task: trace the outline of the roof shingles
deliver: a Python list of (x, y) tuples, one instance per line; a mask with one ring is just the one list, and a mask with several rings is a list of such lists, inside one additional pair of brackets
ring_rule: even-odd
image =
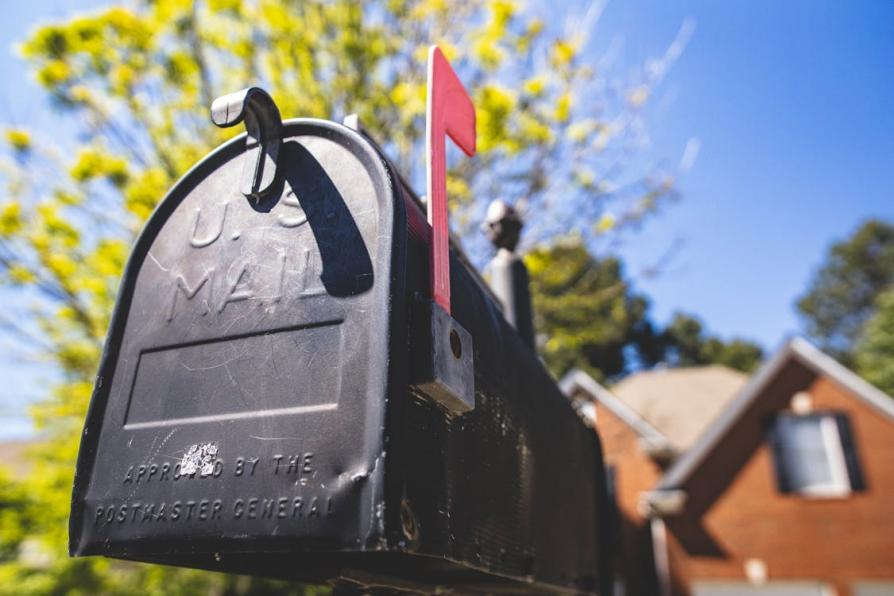
[(651, 370), (630, 375), (612, 388), (610, 392), (665, 436), (678, 454), (688, 450), (726, 407), (730, 404), (746, 383), (748, 378), (745, 374), (721, 365), (699, 367)]

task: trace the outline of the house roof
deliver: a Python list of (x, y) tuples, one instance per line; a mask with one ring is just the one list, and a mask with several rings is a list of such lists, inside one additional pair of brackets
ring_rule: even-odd
[(583, 391), (629, 425), (645, 443), (647, 448), (659, 452), (666, 452), (672, 449), (671, 445), (667, 438), (633, 410), (601, 385), (586, 373), (578, 369), (574, 369), (563, 377), (560, 383), (560, 387), (564, 393), (570, 397), (578, 390)]
[(747, 375), (721, 365), (699, 367), (655, 369), (630, 375), (612, 388), (611, 392), (616, 398), (666, 437), (677, 453), (682, 453), (690, 449), (705, 431), (731, 403), (747, 381)]
[(790, 361), (794, 360), (817, 374), (825, 375), (859, 398), (864, 400), (878, 411), (894, 420), (894, 399), (877, 389), (848, 369), (801, 338), (795, 338), (787, 343), (774, 357), (765, 363), (723, 412), (713, 422), (690, 449), (677, 460), (664, 476), (657, 487), (658, 491), (677, 489), (683, 485), (735, 424), (748, 408)]

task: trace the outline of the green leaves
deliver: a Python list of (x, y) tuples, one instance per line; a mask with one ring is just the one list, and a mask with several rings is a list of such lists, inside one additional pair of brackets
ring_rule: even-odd
[(585, 370), (601, 381), (628, 372), (628, 359), (624, 352), (628, 346), (635, 349), (639, 340), (637, 336), (647, 325), (645, 299), (633, 292), (623, 275), (621, 263), (612, 258), (598, 260), (592, 257), (578, 238), (567, 238), (548, 248), (540, 247), (526, 255), (525, 262), (529, 269), (535, 316), (535, 330), (541, 334), (540, 351), (553, 375), (560, 377), (575, 367)]
[(13, 236), (21, 231), (23, 226), (22, 211), (21, 203), (13, 200), (8, 202), (0, 208), (0, 237), (8, 238)]
[(807, 291), (798, 301), (797, 307), (811, 337), (819, 342), (821, 348), (827, 351), (847, 365), (852, 364), (853, 350), (865, 323), (877, 311), (877, 301), (882, 293), (894, 285), (894, 225), (878, 220), (869, 220), (860, 226), (849, 239), (832, 245), (823, 264), (815, 275)]
[(614, 258), (595, 259), (577, 238), (567, 238), (548, 248), (539, 247), (527, 255), (525, 261), (529, 269), (535, 314), (535, 328), (542, 336), (540, 351), (553, 374), (560, 377), (574, 367), (582, 369), (603, 382), (617, 378), (636, 369), (665, 362), (673, 366), (694, 366), (710, 364), (721, 364), (750, 373), (760, 362), (764, 353), (758, 345), (742, 339), (725, 341), (706, 333), (700, 320), (678, 312), (663, 331), (649, 319), (647, 298), (635, 292), (624, 275), (621, 262)]
[(99, 178), (106, 178), (116, 186), (120, 188), (124, 186), (128, 179), (128, 165), (125, 160), (96, 147), (85, 147), (78, 154), (69, 171), (73, 180), (77, 182), (84, 182)]
[(12, 128), (5, 131), (5, 139), (15, 152), (20, 154), (29, 151), (32, 145), (31, 137), (29, 133), (22, 129)]
[(876, 312), (866, 321), (854, 351), (854, 359), (857, 372), (868, 381), (890, 395), (894, 395), (894, 289), (889, 289), (879, 295), (875, 303)]
[[(499, 147), (506, 147), (509, 142), (509, 123), (516, 105), (516, 99), (513, 93), (507, 89), (494, 84), (487, 84), (474, 91), (474, 102), (476, 109), (476, 123), (478, 134), (477, 145), (480, 152), (487, 153), (493, 151)], [(519, 145), (512, 145), (513, 149), (518, 150)]]
[(673, 366), (698, 366), (712, 364), (721, 364), (746, 373), (754, 372), (763, 359), (763, 349), (753, 342), (738, 338), (726, 341), (707, 333), (701, 321), (694, 316), (677, 312), (661, 336), (666, 361)]
[(133, 182), (126, 187), (124, 193), (124, 207), (131, 213), (141, 220), (147, 218), (159, 200), (166, 193), (172, 179), (162, 167), (151, 167), (146, 169), (133, 179)]

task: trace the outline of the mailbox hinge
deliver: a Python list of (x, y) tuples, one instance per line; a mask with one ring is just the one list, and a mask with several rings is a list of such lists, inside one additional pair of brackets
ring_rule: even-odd
[(417, 294), (411, 316), (411, 343), (413, 383), (420, 392), (440, 405), (449, 412), (456, 415), (472, 411), (475, 406), (475, 391), (472, 335), (433, 300), (428, 300)]
[(247, 132), (246, 151), (240, 190), (248, 198), (258, 202), (273, 186), (276, 178), (277, 159), (281, 143), (282, 123), (279, 110), (271, 96), (261, 88), (251, 87), (215, 99), (211, 107), (211, 116), (213, 123), (219, 127), (230, 127), (238, 124), (244, 120)]

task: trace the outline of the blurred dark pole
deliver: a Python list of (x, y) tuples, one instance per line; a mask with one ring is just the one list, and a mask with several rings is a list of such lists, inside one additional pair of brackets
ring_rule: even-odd
[(485, 221), (482, 227), (490, 240), (498, 251), (487, 267), (490, 286), (503, 305), (504, 316), (516, 329), (522, 338), (531, 348), (535, 350), (531, 299), (528, 272), (522, 258), (514, 252), (518, 243), (523, 222), (515, 209), (501, 200), (495, 200), (489, 205)]

